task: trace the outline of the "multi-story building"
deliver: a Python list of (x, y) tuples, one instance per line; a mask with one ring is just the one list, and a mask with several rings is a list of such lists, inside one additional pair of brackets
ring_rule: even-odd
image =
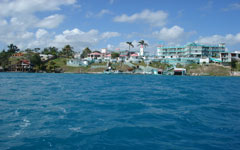
[(219, 58), (221, 52), (225, 52), (225, 44), (221, 44), (213, 46), (196, 44), (197, 43), (192, 43), (182, 46), (170, 47), (166, 47), (160, 46), (157, 48), (157, 56), (161, 58), (199, 58), (210, 57)]
[(197, 62), (197, 63), (201, 62), (200, 59), (206, 59), (206, 58), (218, 60), (219, 59), (220, 60), (221, 53), (224, 52), (225, 52), (225, 45), (226, 44), (222, 43), (218, 45), (203, 45), (195, 43), (190, 43), (183, 46), (167, 47), (161, 46), (157, 47), (157, 56), (165, 61), (169, 63), (173, 62), (174, 63), (188, 63)]
[(234, 59), (239, 61), (240, 59), (240, 51), (237, 51), (233, 52), (222, 52), (220, 56), (221, 61), (224, 62), (230, 62)]

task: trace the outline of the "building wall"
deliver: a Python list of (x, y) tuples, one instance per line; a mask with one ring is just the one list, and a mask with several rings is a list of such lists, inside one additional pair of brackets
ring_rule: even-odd
[(215, 46), (200, 45), (195, 43), (191, 43), (184, 46), (174, 47), (158, 47), (157, 50), (157, 56), (161, 58), (194, 58), (211, 57), (220, 57), (220, 53), (223, 52), (225, 52), (225, 47), (223, 44)]

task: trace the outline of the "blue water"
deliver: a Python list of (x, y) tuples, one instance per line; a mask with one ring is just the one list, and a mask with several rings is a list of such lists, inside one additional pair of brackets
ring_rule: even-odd
[(172, 149), (185, 150), (201, 150), (203, 149), (240, 150), (240, 78), (230, 77), (204, 77), (170, 76), (132, 75), (93, 75), (71, 74), (42, 74), (8, 73), (0, 73), (0, 149), (24, 150), (47, 149), (67, 149), (126, 150), (130, 149), (141, 150)]

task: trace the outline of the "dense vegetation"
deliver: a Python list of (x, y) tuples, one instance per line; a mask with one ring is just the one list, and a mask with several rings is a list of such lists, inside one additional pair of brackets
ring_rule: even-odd
[[(8, 71), (10, 66), (17, 64), (19, 61), (26, 60), (30, 62), (33, 67), (33, 71), (35, 72), (44, 71), (49, 72), (53, 72), (60, 71), (60, 65), (58, 65), (53, 61), (52, 60), (60, 58), (66, 58), (64, 59), (72, 58), (74, 54), (74, 52), (73, 47), (72, 47), (69, 45), (64, 46), (60, 51), (55, 47), (50, 47), (44, 48), (41, 52), (41, 49), (39, 48), (30, 49), (28, 48), (24, 50), (20, 50), (16, 45), (12, 44), (10, 44), (7, 50), (2, 50), (0, 53), (0, 66), (6, 71)], [(52, 55), (52, 59), (42, 61), (40, 55), (40, 54), (51, 55)], [(16, 54), (19, 53), (18, 57), (13, 55)]]
[[(104, 62), (94, 63), (89, 66), (83, 67), (71, 67), (66, 65), (67, 60), (73, 57), (75, 53), (73, 47), (69, 45), (64, 46), (61, 50), (55, 47), (47, 47), (42, 50), (39, 48), (20, 50), (15, 44), (10, 44), (5, 51), (5, 49), (0, 52), (0, 67), (6, 71), (9, 71), (10, 66), (14, 65), (23, 60), (28, 60), (33, 67), (33, 72), (66, 72), (83, 73), (100, 72), (104, 71), (107, 67), (100, 67), (108, 65)], [(234, 59), (226, 66), (215, 64), (205, 64), (207, 65), (193, 64), (195, 63), (185, 66), (182, 65), (177, 63), (176, 67), (181, 68), (187, 68), (187, 75), (206, 75), (225, 76), (230, 75), (234, 71), (240, 71), (240, 62)], [(137, 69), (140, 66), (145, 66), (143, 67), (149, 66), (157, 69), (168, 70), (174, 67), (165, 63), (155, 62), (147, 63), (142, 60), (137, 63), (131, 63), (135, 66), (130, 67), (122, 62), (116, 63), (111, 64), (112, 69), (122, 71), (128, 71)], [(92, 52), (96, 52), (101, 53), (98, 51), (91, 51), (87, 46), (82, 52), (80, 56), (81, 58), (85, 58)], [(52, 55), (51, 59), (42, 60), (39, 54)], [(120, 53), (115, 52), (111, 53), (111, 58), (114, 59), (118, 58), (120, 55)], [(145, 47), (148, 46), (144, 41), (140, 41), (138, 44)], [(133, 46), (131, 42), (127, 42), (129, 49)], [(14, 54), (22, 54), (18, 56)]]

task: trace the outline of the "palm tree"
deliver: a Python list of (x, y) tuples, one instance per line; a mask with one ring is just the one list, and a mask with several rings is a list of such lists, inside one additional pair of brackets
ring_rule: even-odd
[(65, 45), (63, 49), (62, 48), (62, 53), (66, 56), (67, 56), (68, 59), (70, 56), (72, 57), (74, 53), (73, 49), (74, 48), (69, 45)]
[(142, 40), (137, 43), (139, 43), (138, 46), (142, 45), (141, 46), (140, 51), (140, 55), (144, 56), (142, 55), (144, 55), (143, 47), (147, 47), (148, 46), (147, 42), (146, 44), (144, 40)]
[(8, 47), (8, 52), (13, 54), (19, 51), (20, 51), (16, 45), (12, 44), (11, 43)]
[(137, 43), (139, 43), (138, 46), (142, 45), (141, 46), (142, 48), (145, 47), (145, 49), (148, 45), (147, 42), (146, 44), (144, 40), (142, 40)]
[(134, 44), (133, 46), (132, 42), (127, 42), (125, 43), (129, 45), (129, 50), (130, 52), (130, 47), (134, 48)]

